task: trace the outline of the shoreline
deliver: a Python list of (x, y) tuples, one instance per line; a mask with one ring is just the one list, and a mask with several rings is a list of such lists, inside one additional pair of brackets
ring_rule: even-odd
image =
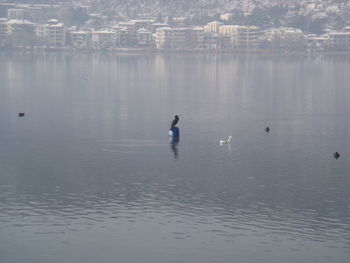
[(350, 54), (350, 50), (339, 51), (333, 50), (287, 50), (265, 49), (222, 49), (159, 49), (137, 48), (127, 48), (105, 49), (79, 49), (66, 47), (62, 48), (33, 47), (0, 47), (0, 52), (6, 51), (13, 52), (52, 52), (85, 53), (104, 53), (127, 54), (184, 54), (188, 53), (193, 54), (228, 54), (241, 55), (260, 54), (283, 55), (310, 54), (323, 54), (327, 55), (338, 54)]

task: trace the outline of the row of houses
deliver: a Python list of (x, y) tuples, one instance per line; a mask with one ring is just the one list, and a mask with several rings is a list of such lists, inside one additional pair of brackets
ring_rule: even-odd
[(10, 19), (0, 19), (0, 46), (42, 46), (54, 48), (72, 47), (78, 49), (93, 49), (100, 50), (105, 49), (128, 48), (159, 49), (229, 49), (248, 50), (271, 49), (287, 49), (298, 50), (307, 49), (324, 50), (328, 49), (345, 50), (350, 50), (350, 26), (339, 31), (329, 32), (323, 36), (305, 34), (299, 29), (282, 27), (263, 30), (255, 26), (227, 25), (214, 21), (202, 27), (190, 27), (174, 28), (166, 24), (156, 23), (151, 20), (133, 20), (120, 23), (109, 28), (96, 30), (91, 28), (85, 29), (74, 27), (69, 28), (55, 19), (51, 19), (45, 24), (36, 24), (26, 20)]

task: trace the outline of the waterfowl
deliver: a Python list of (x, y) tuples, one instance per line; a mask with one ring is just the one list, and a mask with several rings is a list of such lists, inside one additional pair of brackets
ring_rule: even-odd
[(170, 129), (171, 131), (174, 127), (175, 129), (175, 127), (179, 120), (179, 116), (177, 115), (175, 115), (174, 119), (171, 124)]
[(220, 140), (219, 143), (221, 145), (225, 144), (229, 144), (231, 140), (232, 136), (229, 136), (227, 140)]
[(340, 153), (339, 152), (335, 152), (333, 155), (335, 159), (338, 159), (340, 157)]

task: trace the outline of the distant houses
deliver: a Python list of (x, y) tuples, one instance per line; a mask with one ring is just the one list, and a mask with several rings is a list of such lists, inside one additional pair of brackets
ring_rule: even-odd
[(24, 20), (2, 18), (0, 22), (0, 47), (32, 47), (63, 48), (106, 50), (112, 50), (124, 48), (171, 50), (211, 50), (216, 49), (253, 51), (260, 50), (333, 50), (337, 51), (350, 50), (350, 27), (335, 31), (330, 31), (323, 35), (306, 34), (299, 29), (284, 27), (262, 30), (257, 26), (225, 25), (215, 21), (201, 27), (174, 27), (164, 24), (158, 24), (148, 20), (133, 20), (117, 24), (108, 28), (97, 29), (93, 28), (87, 28), (67, 27), (55, 19), (50, 19), (44, 24), (39, 24)]
[[(148, 50), (221, 50), (242, 51), (246, 52), (270, 50), (281, 51), (285, 50), (300, 51), (350, 51), (350, 27), (346, 27), (340, 30), (328, 30), (324, 35), (319, 35), (307, 33), (298, 28), (286, 27), (280, 27), (262, 28), (255, 26), (228, 24), (234, 16), (229, 13), (225, 13), (220, 16), (221, 21), (213, 21), (201, 26), (193, 26), (185, 25), (186, 17), (175, 17), (167, 19), (168, 23), (160, 22), (153, 18), (137, 19), (123, 19), (119, 22), (109, 21), (107, 16), (96, 13), (91, 13), (90, 6), (76, 5), (64, 13), (65, 6), (55, 5), (39, 5), (4, 3), (0, 3), (0, 43), (0, 47), (11, 48), (25, 47), (57, 49), (108, 50), (133, 49)], [(75, 15), (70, 17), (78, 20), (76, 13), (88, 20), (81, 25), (69, 26), (64, 24), (57, 14), (69, 17), (72, 11)]]

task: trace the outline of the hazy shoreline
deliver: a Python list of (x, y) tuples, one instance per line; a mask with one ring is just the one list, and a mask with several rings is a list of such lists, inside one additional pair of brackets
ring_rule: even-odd
[(0, 52), (6, 51), (15, 52), (54, 52), (95, 53), (108, 53), (131, 54), (175, 54), (179, 53), (214, 54), (271, 54), (276, 55), (301, 54), (350, 54), (350, 51), (314, 50), (287, 50), (265, 49), (254, 50), (234, 49), (217, 49), (213, 50), (209, 49), (166, 49), (162, 50), (158, 49), (131, 48), (105, 49), (98, 50), (90, 49), (59, 48), (34, 47), (0, 47)]

